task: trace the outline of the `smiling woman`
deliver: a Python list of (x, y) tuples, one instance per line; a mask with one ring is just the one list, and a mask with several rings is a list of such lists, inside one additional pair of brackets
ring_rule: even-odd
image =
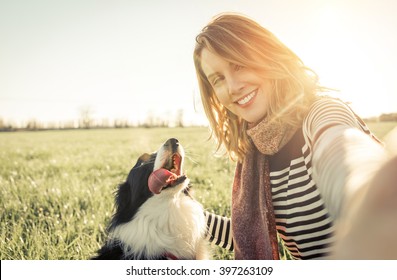
[[(224, 144), (233, 156), (242, 157), (249, 148), (250, 143), (244, 131), (248, 124), (252, 126), (268, 115), (270, 123), (279, 123), (284, 122), (293, 128), (299, 126), (315, 98), (316, 93), (326, 90), (318, 84), (318, 78), (316, 74), (304, 65), (300, 58), (281, 42), (270, 32), (255, 22), (236, 15), (234, 16), (219, 16), (220, 20), (205, 28), (203, 33), (197, 37), (197, 43), (194, 55), (194, 59), (199, 81), (199, 85), (204, 108), (215, 135), (221, 140), (218, 144)], [(232, 137), (239, 134), (239, 138)]]
[[(383, 216), (381, 207), (374, 206), (373, 200), (362, 200), (368, 192), (381, 196), (383, 191), (393, 193), (393, 167), (387, 162), (389, 155), (365, 124), (350, 107), (340, 100), (324, 95), (325, 88), (320, 85), (317, 76), (287, 47), (266, 29), (251, 19), (242, 15), (226, 13), (215, 17), (196, 38), (194, 60), (204, 108), (219, 146), (224, 145), (230, 156), (238, 161), (235, 173), (232, 194), (232, 216), (227, 222), (224, 217), (208, 215), (209, 235), (214, 244), (235, 248), (235, 259), (279, 259), (277, 236), (280, 236), (289, 252), (295, 259), (342, 258), (353, 258), (361, 254), (354, 245), (344, 251), (345, 236), (352, 240), (360, 234), (360, 230), (370, 224), (368, 217)], [(397, 208), (393, 207), (378, 228), (389, 228), (395, 235), (396, 229), (387, 225), (394, 222), (390, 217), (397, 214)], [(392, 254), (371, 249), (364, 257), (368, 258), (389, 258)], [(378, 189), (373, 179), (385, 175), (384, 189)], [(357, 225), (342, 234), (341, 220)], [(390, 196), (389, 203), (396, 202), (397, 197)], [(363, 240), (370, 240), (370, 236), (365, 236)], [(367, 212), (368, 216), (358, 214)], [(389, 234), (388, 241), (393, 241)]]

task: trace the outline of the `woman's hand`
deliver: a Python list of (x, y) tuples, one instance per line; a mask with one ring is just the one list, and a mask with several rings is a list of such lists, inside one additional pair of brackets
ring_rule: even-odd
[(397, 129), (395, 129), (386, 139), (386, 145), (390, 158), (385, 162), (368, 182), (366, 186), (357, 193), (354, 198), (350, 199), (344, 213), (345, 215), (338, 224), (337, 239), (335, 251), (332, 259), (397, 259), (397, 153)]

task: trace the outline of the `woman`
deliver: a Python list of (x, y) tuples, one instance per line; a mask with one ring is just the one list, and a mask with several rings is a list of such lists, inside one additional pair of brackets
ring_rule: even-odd
[(368, 189), (368, 182), (388, 157), (382, 146), (361, 120), (348, 106), (339, 100), (324, 96), (326, 89), (319, 85), (317, 76), (289, 49), (267, 30), (249, 18), (234, 14), (224, 14), (217, 17), (205, 27), (196, 39), (194, 59), (203, 105), (211, 127), (218, 144), (225, 147), (231, 158), (238, 160), (232, 191), (232, 221), (207, 213), (209, 238), (213, 243), (226, 248), (235, 248), (235, 259), (277, 259), (279, 255), (277, 238), (278, 234), (293, 257), (299, 259), (309, 259), (329, 257), (336, 252), (335, 257), (350, 257), (339, 253), (337, 245), (343, 241), (340, 223), (355, 213), (354, 209), (362, 207), (360, 198)]

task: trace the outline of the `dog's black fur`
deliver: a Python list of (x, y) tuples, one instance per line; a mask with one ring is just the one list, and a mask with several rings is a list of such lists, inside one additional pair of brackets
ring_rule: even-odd
[[(135, 215), (139, 208), (147, 199), (153, 195), (150, 191), (147, 183), (149, 176), (153, 170), (156, 154), (149, 155), (145, 154), (140, 157), (129, 173), (125, 182), (119, 185), (115, 198), (116, 211), (108, 228), (109, 232), (115, 228), (116, 226), (130, 221)], [(91, 259), (95, 260), (120, 260), (125, 259), (123, 251), (120, 242), (116, 241), (112, 241), (111, 244), (107, 243), (99, 250), (97, 255)], [(141, 184), (145, 184), (144, 188), (132, 187)], [(142, 158), (149, 156), (149, 160), (145, 162)], [(136, 259), (135, 256), (131, 256), (130, 259)], [(140, 259), (146, 259), (144, 255)], [(163, 260), (163, 257), (159, 258)]]

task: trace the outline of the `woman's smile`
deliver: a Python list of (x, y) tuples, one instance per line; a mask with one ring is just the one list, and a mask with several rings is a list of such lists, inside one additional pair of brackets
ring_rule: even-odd
[(240, 99), (235, 102), (240, 105), (242, 107), (246, 107), (253, 103), (254, 100), (257, 94), (257, 90), (254, 91), (244, 96)]

